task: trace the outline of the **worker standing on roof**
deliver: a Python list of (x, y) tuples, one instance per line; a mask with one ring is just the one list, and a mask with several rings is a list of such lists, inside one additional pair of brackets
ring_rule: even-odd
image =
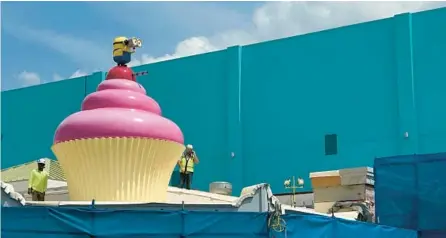
[(199, 161), (198, 157), (193, 149), (193, 146), (189, 144), (189, 145), (186, 146), (186, 149), (183, 154), (178, 163), (180, 170), (180, 183), (179, 187), (182, 188), (186, 187), (186, 189), (190, 189), (191, 188), (192, 180), (194, 172), (194, 166), (199, 163)]
[(33, 169), (30, 174), (28, 190), (28, 194), (32, 195), (32, 201), (44, 201), (45, 199), (45, 194), (47, 187), (48, 179), (49, 175), (45, 170), (44, 172), (45, 164), (45, 159), (41, 159), (37, 160), (37, 169)]

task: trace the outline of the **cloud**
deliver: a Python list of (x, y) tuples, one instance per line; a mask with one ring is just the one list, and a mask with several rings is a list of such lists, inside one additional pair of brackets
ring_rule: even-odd
[[(234, 45), (242, 45), (307, 33), (352, 24), (388, 17), (405, 12), (413, 12), (445, 6), (444, 2), (267, 2), (254, 10), (249, 22), (245, 23), (245, 17), (238, 17), (236, 21), (226, 24), (220, 20), (220, 32), (206, 36), (198, 34), (180, 41), (173, 52), (156, 57), (146, 52), (142, 52), (139, 57), (135, 57), (129, 66), (134, 66), (219, 50)], [(80, 38), (43, 29), (33, 29), (20, 25), (13, 25), (2, 22), (2, 29), (18, 38), (42, 44), (68, 57), (84, 70), (89, 67), (105, 70), (111, 65), (109, 47), (90, 39)], [(38, 74), (24, 71), (19, 76), (20, 81), (25, 85), (30, 85), (42, 82)], [(88, 71), (77, 70), (69, 78), (84, 76)], [(208, 9), (194, 11), (197, 13), (210, 11), (214, 12), (219, 10), (213, 5), (209, 5)], [(239, 16), (227, 9), (222, 9), (223, 13), (218, 15), (223, 17), (226, 15)], [(195, 28), (200, 28), (197, 18), (189, 21)], [(60, 80), (64, 78), (58, 74), (53, 74), (53, 80)], [(144, 19), (125, 18), (129, 21), (140, 22)], [(172, 15), (182, 7), (170, 9)], [(145, 35), (153, 32), (145, 32), (141, 28), (137, 28)], [(87, 58), (85, 54), (87, 48), (89, 52)], [(132, 8), (138, 12), (142, 9)], [(146, 24), (135, 24), (140, 27)], [(210, 22), (204, 23), (209, 27)], [(125, 5), (129, 7), (134, 5)]]
[(60, 80), (76, 78), (81, 77), (88, 75), (88, 73), (84, 71), (80, 70), (76, 70), (75, 72), (70, 75), (72, 76), (67, 77), (63, 77), (60, 75), (56, 73), (53, 74), (53, 81), (60, 81)]
[(142, 64), (146, 64), (154, 62), (162, 61), (180, 57), (209, 52), (214, 51), (219, 49), (211, 44), (208, 38), (204, 37), (192, 37), (180, 42), (177, 46), (174, 54), (167, 54), (163, 56), (159, 57), (152, 57), (147, 54), (142, 54), (140, 59), (133, 59), (129, 66), (136, 66)]
[(63, 77), (56, 73), (54, 73), (53, 76), (53, 81), (59, 81), (65, 79)]
[[(39, 74), (35, 72), (22, 71), (22, 72), (17, 75), (16, 77), (22, 87), (37, 85), (43, 83), (49, 82), (41, 79)], [(75, 78), (85, 76), (89, 74), (81, 70), (76, 70), (70, 77), (66, 78), (57, 73), (54, 73), (53, 76), (52, 81), (59, 81), (61, 80)]]
[(84, 76), (89, 75), (85, 72), (80, 70), (76, 70), (69, 78), (75, 78)]
[(178, 43), (175, 52), (158, 57), (153, 57), (148, 54), (143, 54), (138, 59), (134, 59), (130, 64), (133, 66), (161, 61), (213, 51), (225, 48), (234, 45), (242, 45), (254, 43), (302, 34), (373, 20), (390, 17), (400, 13), (409, 12), (415, 12), (445, 6), (446, 4), (442, 2), (268, 2), (255, 10), (252, 16), (250, 27), (228, 30), (208, 37), (204, 36), (195, 36), (184, 40)]
[(12, 24), (8, 22), (2, 22), (2, 30), (3, 30), (17, 38), (28, 41), (32, 43), (37, 43), (45, 46), (67, 57), (78, 65), (86, 67), (103, 67), (109, 64), (105, 59), (109, 59), (110, 52), (107, 47), (105, 47), (91, 40), (75, 37), (65, 34), (61, 34), (51, 30), (29, 28), (25, 26)]
[[(245, 14), (238, 8), (230, 7), (230, 4), (219, 2), (123, 2), (117, 3), (92, 2), (87, 3), (96, 11), (100, 14), (110, 19), (117, 24), (125, 26), (121, 34), (126, 34), (124, 31), (137, 32), (139, 37), (146, 37), (152, 39), (164, 38), (169, 35), (173, 32), (165, 29), (175, 29), (174, 37), (179, 36), (179, 37), (224, 31), (231, 28), (238, 27), (245, 22), (249, 22), (249, 14)], [(122, 12), (132, 12), (132, 18), (121, 18)], [(164, 33), (154, 35), (153, 32), (162, 32)], [(174, 40), (169, 37), (166, 41)], [(233, 5), (242, 5), (237, 3)], [(150, 24), (155, 22), (156, 20), (156, 24)]]
[(18, 74), (17, 78), (21, 85), (24, 86), (30, 86), (40, 84), (41, 82), (40, 76), (36, 73), (32, 72), (22, 71), (22, 72)]

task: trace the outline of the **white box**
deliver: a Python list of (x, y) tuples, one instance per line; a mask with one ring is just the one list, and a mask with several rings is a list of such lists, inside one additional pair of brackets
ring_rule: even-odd
[(367, 167), (361, 167), (359, 168), (344, 169), (338, 171), (341, 178), (341, 185), (354, 185), (365, 184), (373, 186), (374, 184), (374, 177), (373, 168)]

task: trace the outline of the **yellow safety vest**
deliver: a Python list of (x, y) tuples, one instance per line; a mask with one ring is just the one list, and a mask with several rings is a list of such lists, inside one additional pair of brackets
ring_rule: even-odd
[(39, 171), (36, 169), (35, 169), (31, 171), (31, 172), (29, 180), (29, 184), (28, 188), (32, 188), (34, 190), (38, 192), (44, 193), (45, 192), (47, 188), (47, 184), (49, 175), (48, 172), (44, 171)]
[[(181, 159), (180, 164), (180, 168), (181, 172), (194, 172), (194, 158), (192, 157), (188, 158), (190, 159), (185, 159), (187, 158), (183, 156)], [(186, 164), (187, 165), (187, 169), (186, 166)], [(186, 171), (185, 169), (186, 168)]]

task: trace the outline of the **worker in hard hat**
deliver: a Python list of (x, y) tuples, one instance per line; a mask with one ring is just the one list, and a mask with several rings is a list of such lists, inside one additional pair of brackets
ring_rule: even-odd
[(194, 172), (194, 166), (199, 163), (199, 160), (197, 155), (193, 148), (191, 144), (187, 145), (185, 150), (182, 156), (178, 161), (178, 163), (180, 170), (180, 183), (179, 187), (182, 188), (186, 187), (186, 189), (190, 189), (191, 188), (192, 180)]
[(35, 201), (44, 201), (45, 199), (45, 193), (47, 189), (47, 186), (49, 174), (45, 171), (44, 170), (46, 161), (44, 158), (37, 160), (37, 168), (32, 170), (30, 175), (29, 182), (28, 190), (28, 194), (32, 195), (32, 200)]
[(141, 39), (133, 37), (134, 38), (129, 38), (121, 36), (122, 37), (116, 37), (113, 42), (113, 59), (118, 65), (119, 66), (126, 66), (126, 64), (130, 63), (131, 59), (131, 55), (135, 52), (136, 48), (140, 48), (142, 46), (142, 42)]

